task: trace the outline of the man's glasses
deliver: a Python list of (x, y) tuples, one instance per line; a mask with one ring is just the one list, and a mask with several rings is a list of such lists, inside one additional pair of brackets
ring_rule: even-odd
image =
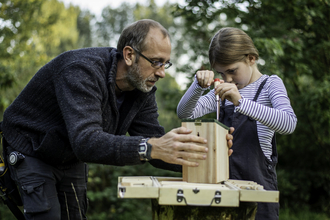
[(167, 69), (172, 66), (172, 63), (170, 62), (165, 63), (165, 64), (161, 62), (157, 61), (153, 61), (148, 58), (145, 56), (139, 51), (133, 47), (132, 47), (137, 53), (149, 62), (151, 63), (151, 66), (157, 69), (161, 68), (162, 66), (166, 67), (164, 68)]

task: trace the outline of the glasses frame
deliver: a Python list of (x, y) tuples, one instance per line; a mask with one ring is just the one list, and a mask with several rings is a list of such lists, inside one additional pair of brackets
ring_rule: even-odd
[(165, 69), (167, 69), (171, 67), (172, 65), (172, 63), (170, 62), (165, 63), (165, 64), (159, 61), (153, 61), (151, 60), (145, 56), (138, 50), (133, 47), (132, 46), (133, 50), (134, 50), (141, 56), (149, 62), (151, 63), (151, 66), (157, 69), (158, 69), (164, 66)]

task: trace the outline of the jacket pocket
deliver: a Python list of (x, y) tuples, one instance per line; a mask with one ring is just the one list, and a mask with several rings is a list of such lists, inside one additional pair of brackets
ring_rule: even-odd
[(54, 130), (50, 130), (42, 137), (41, 137), (39, 141), (40, 143), (39, 145), (37, 141), (32, 141), (33, 148), (35, 152), (39, 155), (42, 160), (48, 164), (55, 165), (64, 164), (68, 162), (77, 161), (76, 157), (71, 148), (68, 141), (67, 142), (65, 137), (64, 137), (58, 132)]
[(45, 181), (43, 180), (36, 180), (31, 182), (23, 183), (22, 186), (22, 197), (24, 205), (24, 212), (28, 214), (44, 212), (50, 210), (50, 205), (48, 199), (45, 195), (44, 189), (44, 185)]

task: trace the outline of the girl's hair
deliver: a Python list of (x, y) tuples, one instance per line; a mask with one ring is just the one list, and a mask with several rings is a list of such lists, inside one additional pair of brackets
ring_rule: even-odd
[(145, 42), (146, 37), (149, 32), (150, 28), (155, 28), (160, 30), (165, 38), (167, 37), (170, 38), (168, 31), (163, 27), (160, 23), (150, 19), (144, 19), (135, 22), (125, 28), (122, 32), (117, 44), (117, 50), (122, 54), (125, 46), (129, 46), (133, 47), (141, 52), (145, 51), (147, 48), (147, 42)]
[(251, 38), (243, 31), (239, 29), (230, 27), (226, 27), (219, 30), (214, 36), (211, 41), (209, 49), (209, 59), (212, 69), (215, 64), (228, 65), (232, 64), (236, 62), (240, 62), (245, 61), (248, 55), (253, 55), (257, 61), (259, 57), (258, 51), (256, 48)]

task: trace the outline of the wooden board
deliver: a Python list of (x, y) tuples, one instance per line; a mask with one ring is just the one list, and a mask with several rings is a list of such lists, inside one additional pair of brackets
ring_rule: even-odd
[(142, 176), (138, 177), (135, 176), (131, 177), (118, 177), (118, 179), (117, 194), (118, 198), (158, 198), (159, 196), (159, 185), (154, 181), (153, 177), (148, 176), (144, 177)]
[(245, 202), (257, 202), (261, 201), (263, 202), (278, 203), (279, 201), (279, 191), (265, 190), (263, 186), (258, 184), (257, 183), (252, 181), (234, 180), (229, 180), (225, 182), (225, 183), (228, 187), (234, 189), (239, 190), (240, 194), (240, 201)]
[(197, 167), (191, 167), (183, 166), (182, 171), (182, 176), (184, 181), (191, 183), (209, 183), (213, 184), (222, 182), (229, 179), (229, 163), (228, 150), (226, 138), (229, 128), (217, 121), (213, 119), (205, 120), (182, 120), (182, 126), (192, 130), (192, 134), (206, 138), (208, 142), (206, 146), (207, 146), (209, 150), (207, 154), (207, 160), (190, 160), (193, 161), (197, 161), (200, 165)]

